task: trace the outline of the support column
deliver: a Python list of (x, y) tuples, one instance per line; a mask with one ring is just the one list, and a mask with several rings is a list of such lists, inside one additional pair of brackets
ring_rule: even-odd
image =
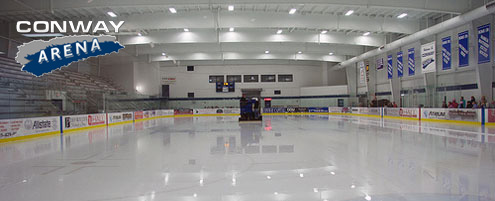
[(350, 99), (348, 103), (348, 106), (353, 106), (357, 105), (357, 97), (356, 99), (357, 93), (357, 86), (358, 78), (357, 67), (357, 63), (353, 64), (353, 65), (346, 68), (346, 75), (347, 79), (348, 93), (350, 97)]

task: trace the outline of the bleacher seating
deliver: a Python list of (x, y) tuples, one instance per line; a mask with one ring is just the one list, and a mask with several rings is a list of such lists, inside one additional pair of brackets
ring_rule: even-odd
[(57, 115), (62, 112), (56, 106), (52, 104), (52, 101), (47, 99), (46, 90), (65, 91), (67, 102), (72, 104), (70, 111), (62, 111), (63, 114), (79, 113), (87, 113), (92, 111), (85, 111), (89, 108), (92, 108), (91, 104), (95, 102), (94, 94), (125, 94), (124, 91), (109, 80), (96, 76), (70, 71), (66, 69), (57, 70), (50, 74), (47, 74), (41, 77), (36, 77), (26, 72), (21, 71), (21, 66), (13, 59), (5, 57), (0, 57), (0, 119), (53, 115)]

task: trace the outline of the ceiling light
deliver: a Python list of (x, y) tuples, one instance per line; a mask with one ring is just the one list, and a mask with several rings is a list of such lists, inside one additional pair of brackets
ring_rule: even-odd
[(194, 192), (193, 197), (197, 197), (197, 194), (195, 193)]
[(354, 10), (350, 10), (346, 12), (345, 15), (346, 16), (352, 15), (354, 12)]
[(38, 33), (34, 34), (22, 34), (23, 36), (28, 37), (59, 37), (64, 36), (63, 34), (59, 33)]
[(228, 7), (228, 11), (234, 11), (234, 6), (233, 5), (229, 5)]
[[(302, 54), (302, 51), (298, 51), (298, 54)], [(300, 176), (302, 177), (304, 176), (301, 176), (302, 175), (304, 174), (300, 174)]]
[(280, 29), (275, 33), (280, 34), (284, 31)]
[(313, 188), (313, 192), (317, 193), (318, 191), (318, 189), (317, 188)]
[(189, 29), (188, 28), (184, 28), (184, 32), (189, 32)]
[[(166, 56), (166, 53), (164, 52), (163, 51), (162, 56)], [(201, 181), (202, 181), (202, 180), (201, 179)]]
[(117, 17), (117, 16), (114, 12), (110, 11), (106, 13), (111, 17)]
[(397, 18), (401, 19), (402, 18), (406, 17), (408, 14), (407, 13), (404, 13), (400, 14)]
[(267, 50), (266, 49), (265, 54), (269, 54), (271, 52)]
[(266, 176), (267, 179), (271, 179), (271, 176)]
[[(329, 172), (333, 175), (337, 174), (336, 173), (332, 171), (333, 172)], [(330, 53), (330, 55), (333, 55), (333, 53)]]
[[(304, 174), (300, 173), (299, 175), (302, 179), (304, 176)], [(302, 51), (298, 52), (299, 54), (303, 52), (300, 52)]]
[(350, 188), (354, 189), (356, 187), (353, 183), (350, 187)]
[(232, 27), (228, 29), (230, 30), (228, 31), (232, 32), (236, 29)]
[(290, 8), (289, 14), (293, 14), (298, 10), (296, 8), (292, 8), (291, 10)]
[(327, 30), (323, 30), (322, 29), (321, 34), (325, 34), (329, 31)]
[(365, 200), (370, 201), (371, 199), (372, 198), (368, 195), (366, 195), (365, 198)]
[(142, 36), (142, 33), (138, 32), (137, 36), (138, 34), (138, 36)]
[(365, 36), (371, 35), (370, 34), (370, 32), (366, 32), (362, 35)]
[[(330, 51), (329, 55), (333, 55), (335, 53), (331, 52)], [(332, 172), (333, 174), (335, 173), (333, 172)]]
[(4, 52), (0, 52), (0, 54), (6, 54)]
[(169, 10), (170, 12), (176, 14), (174, 13), (178, 13), (177, 12), (175, 8), (169, 8)]
[(278, 192), (274, 192), (274, 195), (278, 195)]

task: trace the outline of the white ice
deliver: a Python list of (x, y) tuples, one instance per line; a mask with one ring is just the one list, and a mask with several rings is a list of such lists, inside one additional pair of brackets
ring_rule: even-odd
[(483, 128), (479, 126), (421, 123), (414, 121), (382, 120), (371, 118), (328, 116), (265, 116), (262, 123), (239, 123), (235, 117), (211, 117), (167, 118), (97, 129), (21, 142), (0, 144), (0, 201), (151, 201), (155, 200), (164, 201), (304, 201), (375, 200), (379, 201), (408, 200), (446, 201), (495, 200), (495, 128)]

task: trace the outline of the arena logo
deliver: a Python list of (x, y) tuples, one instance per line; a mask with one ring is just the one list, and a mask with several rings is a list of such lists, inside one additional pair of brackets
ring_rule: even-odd
[[(19, 50), (16, 57), (16, 61), (22, 65), (22, 70), (30, 73), (38, 77), (69, 65), (74, 62), (83, 61), (91, 57), (99, 57), (116, 52), (125, 47), (116, 41), (116, 37), (108, 35), (74, 35), (70, 36), (56, 37), (47, 41), (41, 40), (36, 40), (23, 44), (18, 47)], [(99, 32), (110, 33), (109, 27), (113, 27), (113, 32), (118, 33), (120, 28), (124, 24), (124, 20), (117, 23), (109, 21), (110, 26), (104, 21), (98, 21), (93, 25), (92, 21), (85, 22), (79, 21), (80, 22), (65, 21), (61, 22), (53, 21), (36, 21), (32, 24), (28, 21), (19, 21), (16, 26), (18, 33), (27, 33), (31, 32), (38, 33), (67, 33), (68, 27), (75, 33), (81, 32), (87, 34), (94, 34)]]

